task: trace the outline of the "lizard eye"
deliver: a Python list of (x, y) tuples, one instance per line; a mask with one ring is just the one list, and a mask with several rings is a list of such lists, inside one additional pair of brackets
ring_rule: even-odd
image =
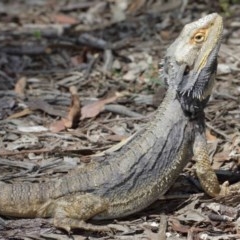
[(202, 43), (204, 41), (205, 37), (206, 36), (202, 33), (196, 33), (194, 37), (194, 41), (197, 43)]

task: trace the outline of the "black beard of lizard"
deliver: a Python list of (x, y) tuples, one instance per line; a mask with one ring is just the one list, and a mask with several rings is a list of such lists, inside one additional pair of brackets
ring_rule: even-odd
[[(187, 114), (192, 116), (193, 118), (197, 116), (199, 112), (202, 112), (204, 108), (205, 108), (210, 96), (214, 82), (217, 68), (217, 60), (216, 56), (219, 49), (218, 45), (212, 52), (209, 56), (206, 67), (202, 68), (200, 73), (195, 76), (191, 72), (189, 66), (186, 66), (182, 79), (178, 87), (178, 97), (180, 102), (183, 109)], [(194, 77), (196, 79), (193, 81)], [(188, 83), (191, 82), (191, 85)]]

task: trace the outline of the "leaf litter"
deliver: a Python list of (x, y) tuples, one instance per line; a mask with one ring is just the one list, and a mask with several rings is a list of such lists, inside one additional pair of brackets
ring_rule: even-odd
[[(148, 121), (163, 97), (165, 89), (158, 75), (158, 65), (164, 56), (164, 51), (186, 23), (198, 18), (207, 13), (220, 10), (221, 6), (217, 4), (187, 1), (141, 1), (137, 0), (111, 1), (26, 1), (22, 3), (14, 1), (1, 2), (0, 25), (1, 29), (0, 50), (0, 150), (1, 180), (12, 181), (43, 181), (47, 179), (60, 177), (69, 171), (83, 168), (95, 162), (93, 155), (100, 155), (105, 151), (113, 151), (127, 143), (130, 137)], [(173, 239), (240, 239), (239, 224), (239, 194), (223, 199), (210, 199), (201, 192), (193, 174), (193, 161), (191, 161), (179, 179), (166, 195), (146, 210), (124, 219), (103, 222), (102, 224), (113, 224), (118, 231), (111, 233), (92, 233), (81, 231), (73, 232), (70, 236), (52, 227), (48, 219), (16, 219), (6, 218), (0, 219), (0, 238), (7, 239)], [(206, 109), (207, 129), (207, 137), (213, 167), (217, 172), (221, 182), (228, 180), (232, 183), (240, 180), (239, 170), (240, 152), (240, 106), (239, 101), (240, 91), (239, 22), (239, 4), (230, 6), (231, 15), (225, 18), (225, 35), (220, 52), (217, 80), (209, 103)]]

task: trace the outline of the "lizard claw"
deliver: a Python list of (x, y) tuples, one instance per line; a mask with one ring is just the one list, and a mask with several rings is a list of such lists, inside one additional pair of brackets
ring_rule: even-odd
[(221, 186), (221, 190), (219, 195), (222, 196), (227, 196), (232, 194), (236, 194), (240, 192), (240, 182), (235, 183), (231, 185), (230, 185), (228, 181), (224, 182)]

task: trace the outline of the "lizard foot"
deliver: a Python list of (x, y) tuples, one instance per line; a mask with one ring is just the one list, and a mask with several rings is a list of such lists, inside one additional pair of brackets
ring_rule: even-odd
[(220, 187), (221, 187), (221, 190), (219, 194), (221, 196), (227, 196), (232, 194), (236, 194), (239, 193), (240, 189), (240, 182), (238, 182), (234, 184), (230, 185), (228, 181), (224, 182)]
[(111, 232), (111, 228), (107, 226), (94, 225), (90, 223), (86, 223), (85, 221), (81, 220), (74, 219), (70, 218), (54, 218), (54, 226), (58, 228), (62, 229), (68, 232), (69, 233), (74, 229), (81, 229), (89, 231), (98, 232)]

